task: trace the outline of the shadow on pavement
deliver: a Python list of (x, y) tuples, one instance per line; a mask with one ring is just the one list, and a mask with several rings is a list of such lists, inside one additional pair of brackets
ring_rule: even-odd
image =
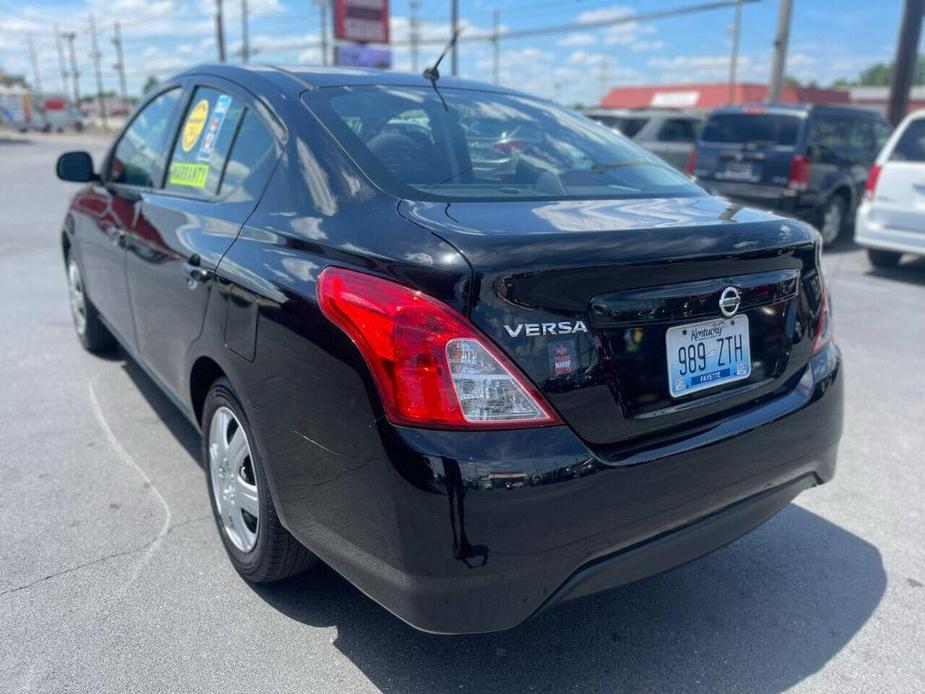
[(120, 348), (112, 353), (112, 360), (122, 360), (122, 366), (126, 373), (160, 419), (167, 427), (176, 440), (181, 444), (190, 456), (202, 466), (199, 433), (174, 404), (145, 372), (125, 351)]
[(867, 273), (869, 276), (906, 283), (925, 285), (925, 258), (921, 257), (916, 257), (901, 262), (896, 268), (875, 268), (871, 266)]
[(290, 617), (313, 626), (337, 626), (335, 645), (379, 688), (386, 691), (441, 690), (575, 690), (624, 689), (775, 692), (792, 686), (823, 667), (857, 632), (874, 611), (885, 591), (886, 577), (878, 550), (862, 539), (793, 504), (765, 526), (718, 552), (668, 573), (601, 595), (554, 609), (513, 630), (495, 634), (444, 638), (417, 632), (383, 610), (327, 568), (255, 589), (263, 599)]

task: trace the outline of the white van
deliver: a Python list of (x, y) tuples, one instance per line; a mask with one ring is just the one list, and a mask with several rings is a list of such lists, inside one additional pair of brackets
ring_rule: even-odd
[(904, 253), (925, 256), (925, 109), (909, 114), (887, 141), (878, 156), (868, 176), (864, 198), (858, 209), (855, 228), (855, 241), (867, 249), (871, 263), (878, 267), (891, 267), (897, 264)]

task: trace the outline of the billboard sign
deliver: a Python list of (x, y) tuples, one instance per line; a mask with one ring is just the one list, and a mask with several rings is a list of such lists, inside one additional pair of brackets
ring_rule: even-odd
[(391, 50), (384, 47), (376, 47), (359, 44), (343, 44), (335, 47), (335, 65), (342, 66), (387, 69), (391, 67)]
[(389, 15), (388, 0), (335, 0), (334, 17), (336, 39), (361, 43), (389, 43)]

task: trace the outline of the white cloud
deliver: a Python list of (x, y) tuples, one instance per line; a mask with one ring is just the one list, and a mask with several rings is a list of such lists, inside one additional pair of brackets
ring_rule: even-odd
[(558, 40), (556, 45), (563, 47), (590, 46), (598, 43), (598, 39), (595, 38), (593, 34), (585, 32), (573, 32)]

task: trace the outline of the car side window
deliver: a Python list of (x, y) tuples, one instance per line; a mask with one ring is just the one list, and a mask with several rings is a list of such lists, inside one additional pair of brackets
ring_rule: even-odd
[[(247, 180), (256, 180), (261, 183), (265, 180), (265, 176), (251, 175), (269, 168), (276, 159), (276, 150), (274, 138), (255, 113), (248, 109), (244, 114), (237, 136), (234, 141), (221, 182), (219, 192), (223, 195), (242, 186), (246, 187)], [(246, 191), (250, 197), (259, 197), (260, 190)]]
[(862, 119), (854, 119), (849, 136), (849, 143), (853, 158), (858, 161), (868, 163), (872, 162), (877, 152), (876, 143), (873, 128), (873, 121), (869, 119), (864, 118)]
[(165, 190), (213, 196), (218, 193), (227, 158), (245, 110), (243, 103), (230, 95), (210, 87), (198, 87), (195, 91), (179, 128), (168, 168)]
[(890, 161), (925, 162), (925, 119), (917, 119), (909, 122), (896, 143), (890, 155)]
[(154, 177), (160, 155), (165, 147), (165, 137), (167, 128), (178, 104), (181, 92), (180, 88), (174, 88), (156, 97), (139, 112), (116, 145), (110, 165), (108, 178), (110, 182), (143, 187), (149, 187), (155, 185)]
[(818, 115), (814, 120), (811, 127), (809, 143), (818, 149), (816, 154), (818, 158), (831, 161), (844, 156), (849, 145), (849, 133), (851, 129), (851, 121), (846, 117), (831, 115)]
[(658, 140), (665, 142), (673, 142), (692, 143), (696, 138), (696, 133), (692, 121), (685, 119), (668, 119), (663, 123), (658, 135)]

